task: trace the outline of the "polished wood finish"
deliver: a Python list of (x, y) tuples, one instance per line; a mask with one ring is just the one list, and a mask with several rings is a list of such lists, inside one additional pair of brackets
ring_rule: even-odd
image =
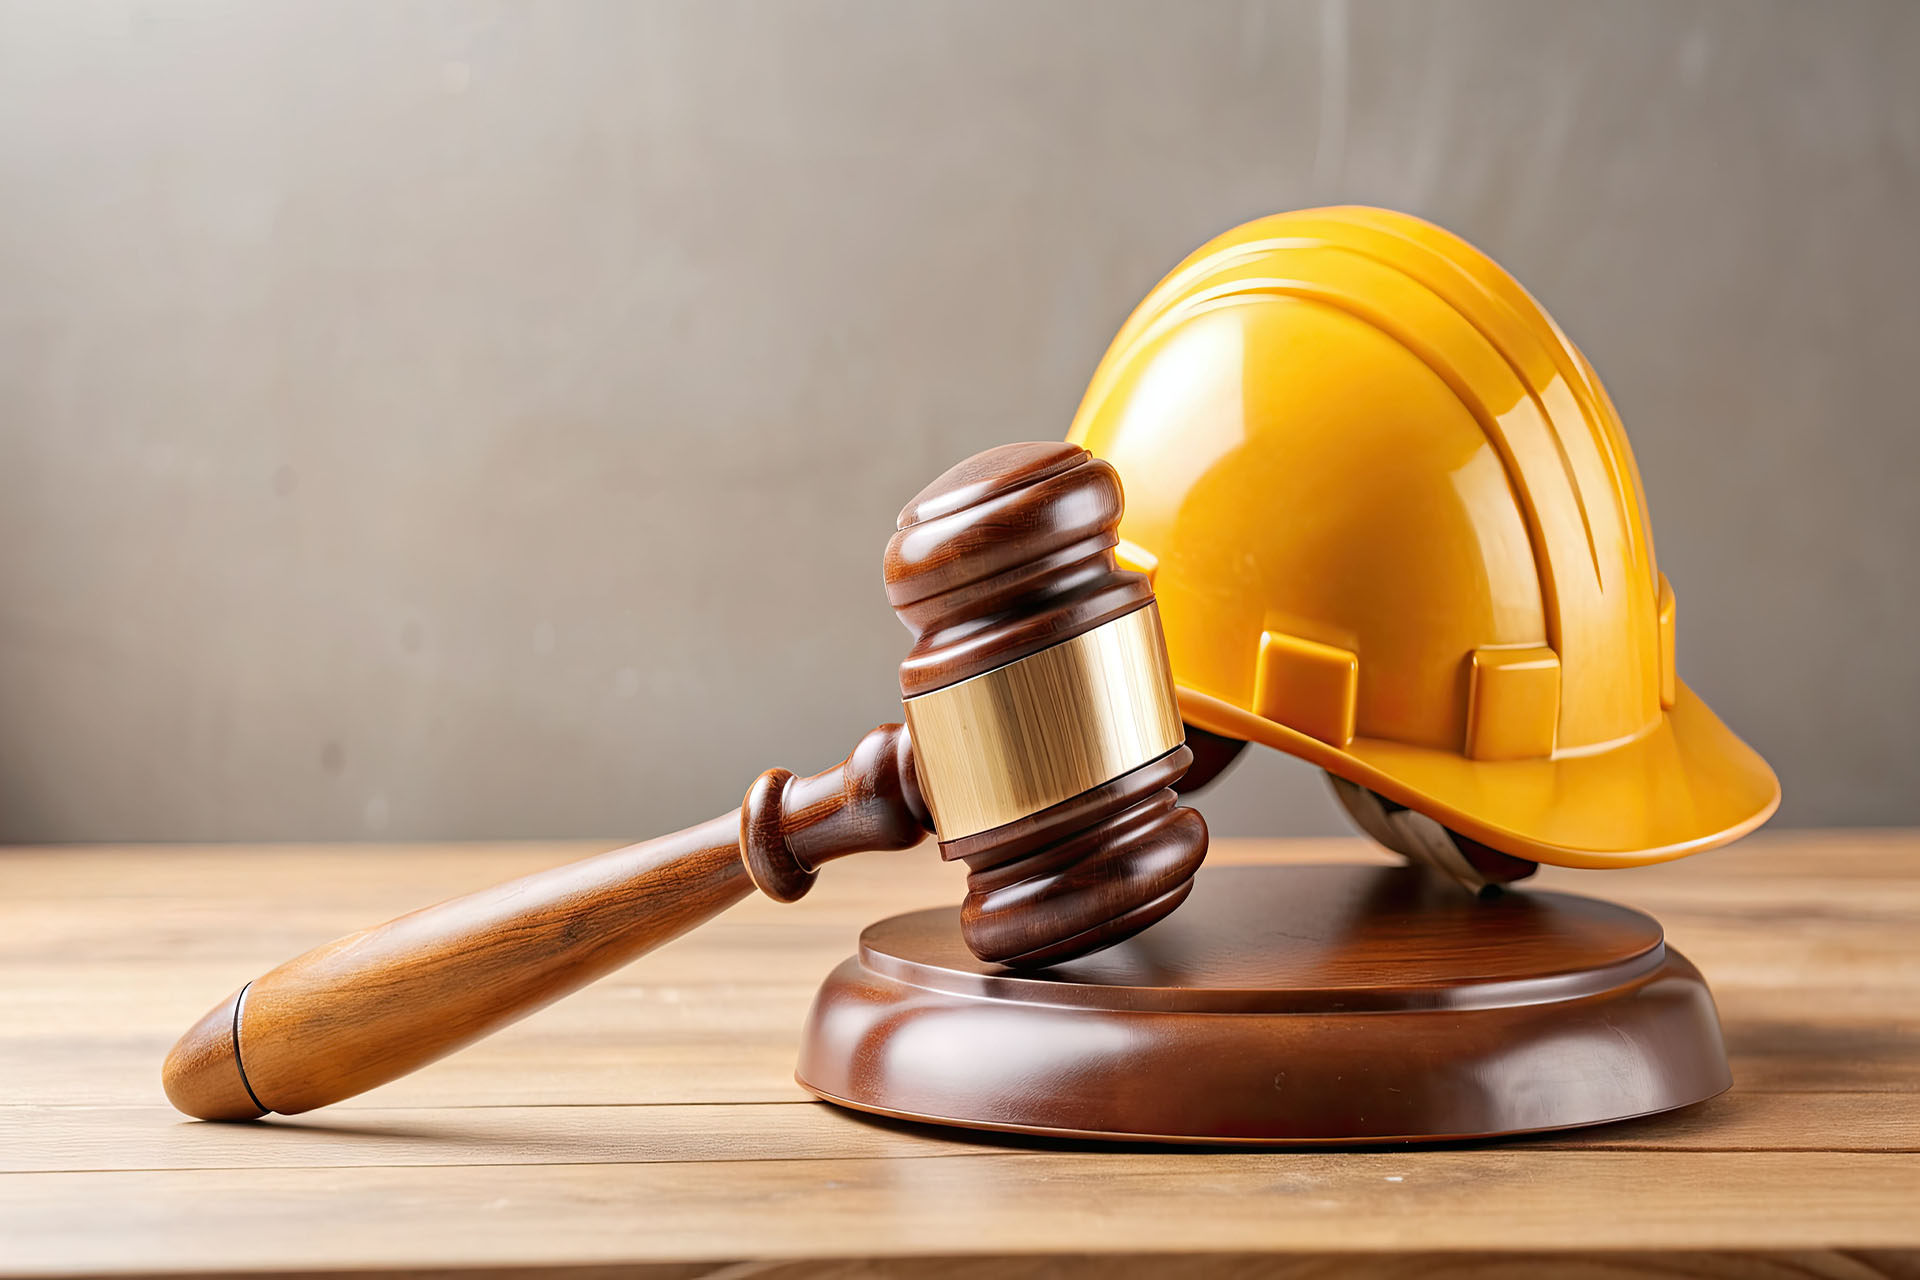
[[(899, 674), (903, 699), (912, 700), (1080, 636), (1153, 603), (1146, 577), (1119, 567), (1114, 555), (1123, 503), (1117, 471), (1077, 446), (1052, 442), (1007, 445), (975, 455), (941, 475), (902, 510), (883, 565), (888, 597), (915, 643)], [(980, 959), (1013, 966), (1038, 966), (1114, 944), (1178, 907), (1208, 848), (1205, 823), (1195, 811), (1177, 807), (1173, 789), (1193, 758), (1183, 745), (1085, 793), (983, 832), (942, 841), (942, 857), (969, 865), (968, 894), (961, 918), (962, 937)]]
[(838, 767), (809, 778), (797, 778), (785, 769), (770, 770), (759, 777), (743, 802), (739, 823), (743, 857), (757, 888), (776, 901), (795, 902), (810, 889), (819, 867), (828, 861), (858, 852), (908, 849), (920, 843), (932, 826), (916, 777), (910, 737), (901, 724), (887, 724), (870, 731)]
[(981, 964), (961, 943), (959, 913), (940, 907), (886, 919), (864, 930), (858, 952), (825, 980), (803, 1036), (798, 1079), (823, 1099), (898, 1118), (1039, 1134), (1220, 1143), (1370, 1143), (1480, 1138), (1596, 1124), (1683, 1107), (1720, 1093), (1731, 1083), (1712, 999), (1694, 966), (1666, 947), (1658, 923), (1640, 912), (1576, 895), (1511, 891), (1476, 900), (1437, 874), (1410, 868), (1331, 866), (1217, 868), (1201, 874), (1185, 909), (1115, 947), (1030, 975)]
[[(434, 1061), (591, 982), (735, 904), (754, 886), (780, 902), (802, 897), (822, 862), (857, 851), (904, 849), (919, 842), (931, 825), (909, 737), (899, 724), (877, 728), (835, 769), (809, 779), (771, 769), (752, 785), (739, 811), (687, 830), (426, 908), (312, 950), (254, 980), (193, 1025), (167, 1056), (161, 1076), (169, 1098), (187, 1115), (220, 1120), (302, 1112), (347, 1098)], [(1152, 599), (1141, 576), (1118, 571), (1112, 553), (1121, 503), (1114, 470), (1074, 446), (1032, 443), (987, 451), (948, 471), (909, 505), (884, 561), (888, 594), (917, 640), (901, 685), (920, 693), (1069, 640)], [(1182, 747), (1125, 775), (1157, 779), (1151, 790), (1114, 780), (1044, 811), (966, 838), (964, 855), (983, 880), (969, 892), (965, 934), (984, 960), (1039, 965), (1112, 943), (1171, 911), (1206, 851), (1205, 824), (1165, 788), (1186, 766)]]
[(166, 1058), (161, 1080), (179, 1110), (202, 1119), (248, 1119), (270, 1111), (291, 1115), (343, 1100), (432, 1062), (611, 972), (738, 902), (757, 883), (778, 901), (803, 895), (821, 862), (857, 851), (911, 848), (927, 834), (905, 733), (898, 724), (874, 729), (842, 764), (810, 779), (772, 770), (758, 780), (739, 811), (676, 833), (451, 899), (313, 949), (248, 984), (189, 1029)]
[(266, 1113), (243, 1074), (236, 1049), (240, 999), (244, 987), (213, 1008), (183, 1034), (169, 1054), (163, 1070), (164, 1087), (171, 1101), (183, 1113), (205, 1119), (251, 1119)]
[(1186, 898), (1207, 846), (1207, 829), (1196, 810), (1176, 806), (1172, 785), (1192, 759), (1185, 745), (1091, 791), (993, 831), (941, 844), (942, 857), (968, 865), (967, 893), (958, 915), (960, 935), (976, 957), (995, 957), (1008, 967), (1039, 967), (1117, 943), (1166, 916)]
[(1117, 471), (1077, 446), (1048, 441), (1001, 446), (966, 459), (932, 482), (901, 513), (883, 562), (887, 597), (915, 642), (900, 671), (901, 694), (907, 699), (969, 678), (1074, 637), (1147, 604), (1153, 597), (1145, 575), (1119, 569), (1114, 556), (1123, 502)]
[[(860, 858), (835, 865), (823, 889), (792, 908), (753, 895), (708, 925), (467, 1051), (333, 1109), (246, 1126), (183, 1123), (156, 1091), (151, 1068), (174, 1034), (237, 974), (258, 973), (302, 944), (480, 882), (511, 879), (597, 850), (576, 844), (0, 849), (0, 1275), (442, 1275), (481, 1270), (496, 1278), (913, 1276), (920, 1280), (1492, 1275), (1857, 1277), (1914, 1274), (1920, 1214), (1920, 834), (1765, 832), (1726, 851), (1643, 869), (1589, 873), (1543, 868), (1543, 888), (1612, 898), (1648, 912), (1713, 981), (1736, 1086), (1716, 1099), (1653, 1119), (1483, 1145), (1347, 1151), (1134, 1147), (989, 1135), (871, 1120), (813, 1101), (793, 1082), (797, 1036), (817, 986), (873, 920), (955, 899), (961, 871), (932, 857)], [(1215, 841), (1208, 867), (1388, 860), (1358, 839), (1284, 842)]]

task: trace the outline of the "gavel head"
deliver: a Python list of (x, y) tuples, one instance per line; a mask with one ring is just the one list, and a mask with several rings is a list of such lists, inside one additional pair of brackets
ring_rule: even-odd
[(1207, 846), (1206, 824), (1195, 811), (1176, 807), (1172, 787), (1190, 764), (1152, 589), (1142, 575), (1118, 569), (1114, 554), (1123, 498), (1115, 469), (1072, 444), (1030, 443), (995, 448), (958, 464), (925, 489), (903, 510), (884, 562), (888, 599), (916, 641), (900, 672), (917, 780), (946, 858), (969, 867), (961, 927), (969, 948), (982, 959), (1023, 967), (1059, 962), (1120, 941), (1163, 917), (1184, 901)]

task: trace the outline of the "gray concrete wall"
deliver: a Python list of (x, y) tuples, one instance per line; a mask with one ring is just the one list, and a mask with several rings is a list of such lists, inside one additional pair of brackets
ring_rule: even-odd
[[(1061, 434), (1100, 351), (1135, 300), (1189, 248), (1250, 215), (1337, 200), (1397, 205), (1454, 227), (1510, 266), (1593, 358), (1626, 417), (1648, 488), (1661, 562), (1683, 601), (1680, 670), (1784, 775), (1784, 824), (1920, 822), (1919, 590), (1920, 6), (1902, 3), (966, 4), (19, 3), (0, 1), (0, 840), (406, 838), (647, 834), (724, 810), (762, 767), (821, 768), (896, 707), (892, 672), (906, 642), (879, 592), (879, 557), (897, 507), (945, 464), (997, 441)], [(1340, 830), (1315, 774), (1275, 757), (1250, 764), (1207, 805), (1217, 830), (1239, 833)]]

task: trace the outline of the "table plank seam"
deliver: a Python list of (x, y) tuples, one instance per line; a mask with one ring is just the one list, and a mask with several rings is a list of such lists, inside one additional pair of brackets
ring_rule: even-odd
[[(962, 1149), (849, 1155), (758, 1156), (742, 1160), (636, 1159), (581, 1160), (557, 1162), (536, 1159), (462, 1162), (354, 1163), (250, 1163), (30, 1169), (0, 1169), (0, 1178), (49, 1175), (74, 1176), (272, 1171), (333, 1172), (372, 1169), (469, 1169), (641, 1167), (664, 1165), (831, 1163), (883, 1160), (977, 1158), (1061, 1155), (1155, 1156), (1164, 1153), (1160, 1148), (1130, 1148), (1114, 1151), (1044, 1148)], [(1920, 1147), (1794, 1146), (1689, 1146), (1552, 1144), (1525, 1147), (1536, 1152), (1693, 1156), (1698, 1155), (1781, 1154), (1904, 1156), (1920, 1155)], [(1276, 1147), (1257, 1153), (1276, 1160), (1305, 1156), (1418, 1155), (1442, 1151), (1494, 1151), (1500, 1148), (1483, 1144), (1475, 1147), (1381, 1147), (1364, 1151), (1333, 1146)], [(1209, 1156), (1249, 1153), (1247, 1148), (1224, 1145), (1169, 1148), (1197, 1164)]]

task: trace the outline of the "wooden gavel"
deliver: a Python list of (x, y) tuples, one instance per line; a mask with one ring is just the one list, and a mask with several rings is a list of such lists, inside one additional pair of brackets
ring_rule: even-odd
[(907, 722), (875, 728), (838, 767), (806, 779), (775, 768), (755, 780), (739, 811), (676, 833), (469, 894), (316, 948), (245, 985), (189, 1029), (166, 1058), (162, 1082), (175, 1107), (201, 1119), (244, 1119), (316, 1109), (404, 1075), (550, 1003), (709, 919), (756, 888), (781, 902), (801, 898), (824, 862), (853, 852), (907, 849), (937, 831), (942, 857), (968, 865), (962, 936), (981, 960), (1035, 967), (1082, 955), (1130, 936), (1172, 911), (1185, 897), (1208, 844), (1203, 819), (1176, 804), (1172, 788), (1190, 764), (1149, 582), (1114, 562), (1122, 495), (1115, 470), (1074, 445), (1008, 445), (967, 459), (934, 482), (903, 510), (884, 559), (887, 597), (915, 640), (899, 676)]

